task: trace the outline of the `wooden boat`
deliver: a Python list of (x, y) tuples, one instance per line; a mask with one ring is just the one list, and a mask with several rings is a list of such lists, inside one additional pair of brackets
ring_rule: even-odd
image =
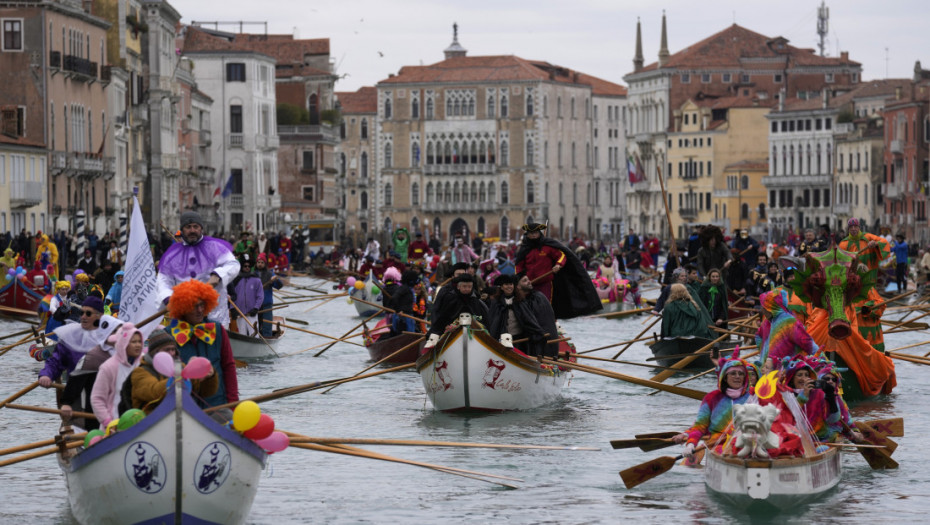
[(724, 456), (712, 451), (706, 452), (707, 463), (704, 469), (705, 482), (708, 490), (725, 501), (745, 511), (780, 511), (789, 510), (814, 500), (838, 484), (842, 475), (842, 464), (839, 449), (829, 448), (825, 452), (810, 457), (763, 459), (744, 459), (733, 456)]
[[(662, 367), (668, 367), (672, 366), (685, 357), (699, 350), (712, 342), (712, 340), (694, 336), (680, 336), (678, 337), (659, 339), (649, 345), (658, 365)], [(692, 361), (686, 368), (699, 368), (704, 369), (713, 368), (714, 365), (710, 358), (712, 353), (708, 351), (700, 357)]]
[[(404, 351), (384, 363), (392, 364), (402, 364), (415, 363), (425, 342), (424, 336), (405, 333), (386, 338), (390, 328), (386, 319), (381, 319), (374, 329), (365, 333), (365, 342), (371, 361), (377, 362), (406, 347)], [(419, 339), (419, 344), (411, 344)]]
[[(354, 304), (359, 316), (364, 317), (368, 317), (379, 312), (383, 313), (384, 311), (364, 303), (357, 301), (352, 301), (351, 298), (357, 298), (374, 304), (383, 305), (383, 294), (378, 287), (374, 284), (372, 275), (370, 273), (364, 283), (364, 287), (360, 290), (353, 287), (349, 292), (349, 301)], [(379, 293), (375, 296), (370, 292), (374, 288), (378, 288)]]
[(493, 338), (476, 323), (468, 326), (460, 326), (445, 333), (435, 346), (417, 360), (416, 367), (432, 405), (440, 411), (474, 410), (479, 411), (497, 411), (531, 409), (545, 405), (558, 398), (569, 375), (568, 371), (542, 364), (519, 351), (504, 346)]
[(77, 521), (83, 524), (120, 523), (243, 523), (248, 516), (267, 456), (254, 442), (219, 424), (199, 408), (191, 397), (188, 389), (180, 388), (184, 381), (178, 381), (162, 403), (139, 423), (104, 439), (86, 449), (67, 450), (59, 455), (59, 464), (65, 475), (72, 510)]
[(40, 304), (45, 296), (44, 290), (40, 288), (36, 288), (30, 283), (21, 281), (20, 279), (15, 278), (5, 281), (3, 276), (0, 276), (0, 283), (4, 283), (0, 287), (0, 307), (3, 307), (2, 312), (9, 315), (24, 316), (36, 316)]
[(280, 324), (284, 322), (284, 317), (273, 317), (274, 326), (272, 336), (263, 339), (256, 336), (248, 336), (231, 331), (233, 330), (226, 331), (229, 335), (234, 358), (245, 360), (254, 360), (271, 358), (276, 356), (276, 347), (284, 335), (286, 329)]

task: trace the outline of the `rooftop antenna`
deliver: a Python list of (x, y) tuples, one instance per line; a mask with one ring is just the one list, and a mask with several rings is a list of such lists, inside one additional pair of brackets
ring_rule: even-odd
[(818, 46), (820, 51), (820, 56), (825, 56), (825, 40), (828, 33), (829, 8), (825, 4), (825, 0), (822, 0), (821, 6), (818, 9), (817, 32), (819, 36), (819, 42)]

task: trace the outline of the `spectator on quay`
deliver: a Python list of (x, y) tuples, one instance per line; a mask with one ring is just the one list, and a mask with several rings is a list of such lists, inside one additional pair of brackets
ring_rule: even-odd
[(905, 241), (905, 236), (900, 233), (895, 236), (897, 241), (892, 248), (896, 261), (896, 278), (898, 293), (906, 291), (907, 287), (909, 246)]

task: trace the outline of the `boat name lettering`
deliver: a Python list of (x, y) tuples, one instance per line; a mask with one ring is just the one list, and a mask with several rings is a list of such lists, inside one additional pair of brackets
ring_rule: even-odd
[(512, 392), (516, 392), (522, 390), (522, 384), (508, 379), (508, 380), (495, 384), (494, 388), (499, 391)]
[(779, 473), (779, 482), (789, 483), (798, 482), (800, 478), (799, 473)]
[(813, 466), (811, 470), (812, 487), (817, 488), (829, 484), (837, 475), (837, 468), (834, 461), (824, 461)]

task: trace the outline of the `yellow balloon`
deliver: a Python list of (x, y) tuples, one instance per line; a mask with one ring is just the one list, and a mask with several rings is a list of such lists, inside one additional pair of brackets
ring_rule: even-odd
[(254, 401), (244, 401), (235, 408), (233, 415), (233, 425), (236, 430), (243, 432), (251, 429), (259, 422), (261, 414), (259, 406)]
[(361, 290), (365, 287), (365, 283), (362, 281), (356, 281), (354, 285), (353, 285), (357, 290)]
[(114, 419), (109, 422), (106, 428), (106, 432), (105, 435), (108, 436), (114, 433), (119, 422), (119, 419)]

